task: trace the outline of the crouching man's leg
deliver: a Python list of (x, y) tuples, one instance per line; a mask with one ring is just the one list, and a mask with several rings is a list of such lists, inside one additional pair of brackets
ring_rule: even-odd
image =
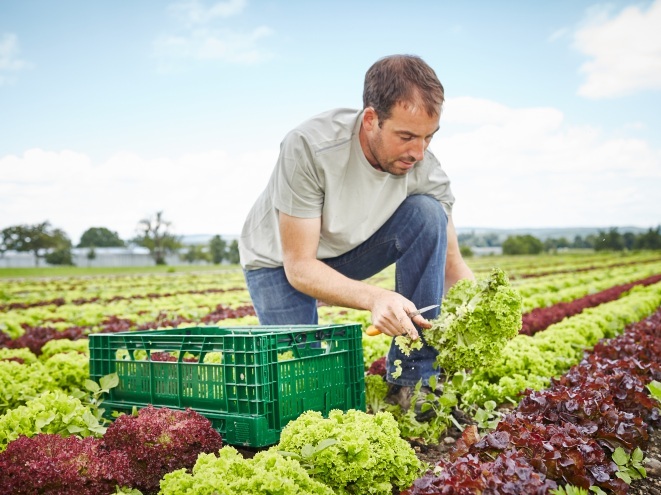
[[(384, 225), (364, 243), (346, 254), (335, 258), (324, 260), (327, 264), (350, 278), (363, 280), (378, 273), (392, 263), (396, 263), (396, 291), (414, 303), (417, 308), (440, 303), (443, 294), (444, 274), (447, 249), (447, 234), (448, 218), (440, 203), (432, 197), (424, 195), (414, 195), (407, 198)], [(387, 380), (393, 384), (410, 387), (422, 379), (424, 385), (428, 385), (430, 376), (439, 374), (432, 366), (437, 352), (429, 346), (423, 346), (422, 350), (413, 351), (410, 356), (405, 356), (393, 342), (387, 357), (388, 369)], [(432, 319), (439, 315), (439, 308), (424, 314), (425, 318)], [(399, 368), (394, 362), (401, 362), (401, 375), (396, 378), (392, 375)]]
[[(401, 254), (396, 263), (396, 291), (409, 299), (419, 308), (440, 303), (443, 294), (444, 276), (447, 248), (447, 216), (440, 204), (430, 196), (411, 196), (405, 203), (407, 207), (398, 210), (402, 217), (399, 221), (401, 228), (397, 238)], [(387, 357), (387, 381), (402, 386), (414, 386), (421, 378), (424, 385), (428, 385), (430, 376), (438, 374), (438, 370), (432, 367), (438, 351), (424, 344), (422, 349), (413, 351), (410, 356), (406, 356), (393, 341)], [(427, 320), (439, 317), (440, 307), (423, 314)], [(399, 366), (394, 365), (401, 362)]]
[(252, 301), (258, 318), (261, 325), (280, 325), (309, 324), (316, 325), (318, 322), (317, 303), (316, 299), (302, 293), (295, 289), (288, 281), (283, 268), (262, 268), (254, 270), (244, 270), (244, 274)]

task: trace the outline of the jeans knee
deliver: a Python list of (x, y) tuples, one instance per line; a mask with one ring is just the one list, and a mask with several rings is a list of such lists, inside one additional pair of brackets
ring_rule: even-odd
[(410, 221), (419, 225), (419, 229), (429, 234), (442, 234), (446, 232), (448, 220), (447, 215), (439, 201), (432, 197), (427, 195), (413, 195), (406, 198), (403, 204), (404, 208), (410, 208)]

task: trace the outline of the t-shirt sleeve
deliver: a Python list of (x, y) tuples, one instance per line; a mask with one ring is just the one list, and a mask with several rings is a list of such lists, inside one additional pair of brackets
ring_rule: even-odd
[(321, 216), (324, 199), (324, 176), (315, 165), (314, 154), (304, 137), (300, 132), (293, 131), (288, 134), (281, 144), (280, 154), (277, 162), (273, 187), (273, 198), (275, 209), (291, 216), (305, 218), (316, 218)]
[(451, 214), (455, 199), (450, 186), (450, 180), (437, 158), (427, 149), (424, 161), (420, 162), (417, 166), (409, 182), (408, 195), (417, 194), (426, 194), (432, 196), (440, 202), (449, 217)]

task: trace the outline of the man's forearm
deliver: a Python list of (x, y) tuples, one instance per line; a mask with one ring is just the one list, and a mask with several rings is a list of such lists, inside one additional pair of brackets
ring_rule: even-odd
[(444, 291), (447, 292), (458, 280), (465, 279), (475, 280), (475, 277), (472, 271), (464, 261), (462, 258), (458, 260), (451, 260), (446, 265), (444, 285)]
[(317, 260), (307, 260), (300, 262), (285, 264), (285, 273), (292, 286), (303, 293), (332, 305), (364, 310), (371, 310), (375, 300), (386, 290), (360, 281), (353, 280), (341, 274), (321, 261)]

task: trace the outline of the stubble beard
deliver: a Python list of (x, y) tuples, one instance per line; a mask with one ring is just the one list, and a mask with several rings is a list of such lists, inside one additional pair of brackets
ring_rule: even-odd
[[(402, 169), (396, 166), (394, 163), (402, 159), (400, 157), (393, 160), (386, 160), (384, 157), (382, 152), (383, 148), (383, 141), (380, 136), (375, 137), (374, 141), (370, 146), (370, 150), (380, 169), (381, 170), (395, 176), (400, 176), (405, 175), (410, 172), (413, 168), (407, 169)], [(408, 157), (406, 161), (414, 161), (413, 157)]]

